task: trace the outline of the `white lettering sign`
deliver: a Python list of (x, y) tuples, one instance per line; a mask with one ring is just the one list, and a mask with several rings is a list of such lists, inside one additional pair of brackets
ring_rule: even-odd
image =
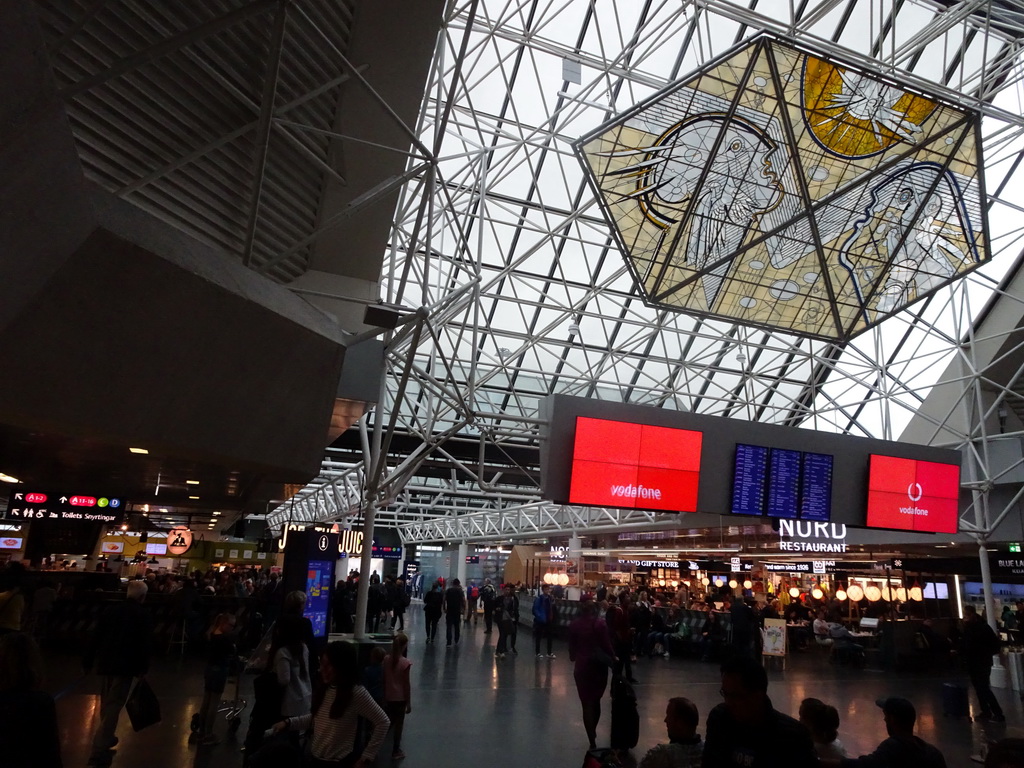
[(648, 488), (642, 485), (631, 485), (614, 485), (610, 487), (610, 491), (611, 495), (620, 497), (629, 498), (653, 499), (662, 500), (662, 492), (660, 488)]
[[(780, 546), (780, 551), (805, 552), (844, 553), (848, 551), (845, 541), (847, 534), (847, 529), (845, 524), (791, 520), (783, 519), (779, 521)], [(798, 539), (824, 539), (827, 541), (789, 541), (786, 537)]]

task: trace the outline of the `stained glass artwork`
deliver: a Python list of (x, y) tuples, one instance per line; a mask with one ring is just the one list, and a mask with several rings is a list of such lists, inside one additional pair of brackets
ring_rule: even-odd
[(575, 146), (645, 301), (655, 306), (843, 342), (988, 260), (979, 115), (835, 60), (819, 57), (766, 35), (676, 83), (578, 141)]

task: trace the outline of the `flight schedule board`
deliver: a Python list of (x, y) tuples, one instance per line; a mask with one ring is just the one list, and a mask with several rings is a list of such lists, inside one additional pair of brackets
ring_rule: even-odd
[(735, 514), (828, 522), (831, 515), (832, 474), (833, 459), (830, 455), (738, 443), (735, 454), (731, 513)]

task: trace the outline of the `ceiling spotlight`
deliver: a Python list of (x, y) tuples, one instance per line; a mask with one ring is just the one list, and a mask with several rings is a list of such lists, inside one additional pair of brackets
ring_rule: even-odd
[(18, 478), (4, 473), (0, 473), (0, 482), (10, 483), (17, 484), (21, 482)]
[(197, 496), (189, 496), (188, 498), (192, 500), (197, 500), (201, 497)]
[(149, 453), (148, 449), (133, 447), (129, 447), (129, 451), (134, 454), (148, 455)]
[(167, 514), (169, 511), (167, 508), (160, 508), (159, 512)]
[(186, 484), (191, 485), (196, 485), (200, 484), (200, 481), (196, 480), (186, 480)]
[(218, 516), (222, 514), (221, 513), (220, 511), (214, 511), (213, 514), (214, 516)]
[(570, 336), (574, 336), (580, 333), (579, 316), (574, 316), (571, 322), (568, 327), (568, 332)]

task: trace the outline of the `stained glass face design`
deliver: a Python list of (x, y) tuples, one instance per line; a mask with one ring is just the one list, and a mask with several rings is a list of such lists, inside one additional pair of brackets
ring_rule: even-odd
[(984, 219), (978, 115), (863, 73), (834, 59), (825, 60), (766, 36), (676, 84), (580, 140), (575, 146), (639, 287), (651, 305), (843, 341), (941, 287), (990, 258)]

